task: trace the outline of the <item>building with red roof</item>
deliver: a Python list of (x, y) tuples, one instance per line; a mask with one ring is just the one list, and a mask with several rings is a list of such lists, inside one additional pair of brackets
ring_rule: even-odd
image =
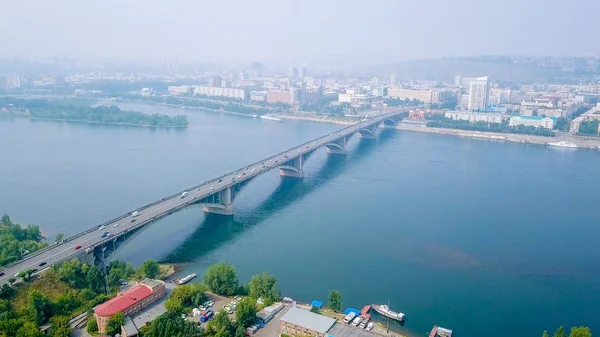
[(126, 316), (133, 314), (145, 308), (165, 295), (165, 286), (164, 282), (158, 280), (144, 279), (138, 282), (136, 286), (118, 295), (104, 303), (96, 307), (94, 315), (98, 324), (98, 330), (101, 334), (106, 332), (106, 326), (108, 322), (116, 313), (121, 312)]

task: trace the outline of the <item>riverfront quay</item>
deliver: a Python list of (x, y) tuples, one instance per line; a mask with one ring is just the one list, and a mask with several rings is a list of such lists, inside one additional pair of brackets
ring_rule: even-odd
[[(505, 333), (489, 327), (503, 326), (527, 336), (555, 329), (559, 325), (588, 325), (598, 331), (596, 314), (600, 309), (600, 271), (590, 266), (600, 265), (600, 249), (594, 239), (600, 235), (593, 203), (600, 198), (600, 182), (595, 178), (600, 159), (594, 151), (557, 151), (551, 148), (383, 129), (375, 141), (361, 141), (353, 136), (347, 157), (333, 157), (320, 150), (306, 161), (304, 181), (282, 181), (277, 172), (266, 173), (247, 186), (234, 204), (236, 214), (231, 218), (206, 217), (200, 208), (190, 208), (161, 220), (138, 236), (114, 257), (137, 263), (152, 258), (178, 267), (177, 277), (195, 272), (201, 276), (209, 265), (223, 260), (235, 265), (242, 281), (263, 270), (276, 275), (281, 292), (303, 302), (325, 298), (334, 287), (343, 293), (343, 307), (391, 301), (391, 307), (408, 315), (405, 327), (393, 326), (405, 334), (423, 336), (435, 323), (468, 337), (484, 333), (499, 337)], [(16, 222), (39, 224), (50, 237), (60, 232), (71, 234), (155, 200), (313, 138), (330, 133), (340, 126), (289, 120), (283, 123), (184, 109), (134, 104), (119, 104), (124, 109), (173, 114), (186, 113), (191, 124), (185, 129), (155, 129), (23, 120), (0, 120), (0, 132), (6, 139), (0, 153), (6, 159), (0, 167), (0, 205)]]

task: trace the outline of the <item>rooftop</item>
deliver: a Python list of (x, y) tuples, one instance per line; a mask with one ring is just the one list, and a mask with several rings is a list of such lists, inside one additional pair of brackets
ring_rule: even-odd
[(358, 328), (339, 323), (335, 323), (331, 329), (326, 333), (330, 336), (337, 337), (377, 337), (380, 336), (376, 334), (363, 329)]
[(321, 333), (325, 333), (333, 326), (336, 321), (335, 319), (321, 315), (305, 310), (296, 307), (292, 307), (286, 314), (281, 317), (281, 321), (283, 321), (315, 331)]
[(555, 119), (554, 117), (550, 117), (534, 116), (525, 116), (520, 115), (516, 116), (512, 116), (511, 118), (517, 118), (529, 120), (538, 120), (551, 119)]
[(119, 294), (113, 298), (95, 308), (95, 313), (99, 316), (111, 316), (118, 312), (121, 312), (141, 301), (146, 298), (152, 294), (152, 289), (145, 285), (139, 285), (123, 293)]

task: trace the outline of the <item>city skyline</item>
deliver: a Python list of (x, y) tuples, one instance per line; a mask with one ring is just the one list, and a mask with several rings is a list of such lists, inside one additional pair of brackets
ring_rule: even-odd
[(145, 61), (178, 58), (183, 62), (198, 60), (217, 62), (230, 62), (248, 60), (307, 62), (339, 60), (349, 63), (382, 62), (470, 55), (551, 55), (555, 56), (600, 54), (600, 47), (587, 43), (600, 38), (600, 32), (586, 29), (600, 5), (586, 0), (548, 4), (537, 0), (525, 3), (509, 0), (492, 7), (470, 0), (451, 4), (438, 0), (425, 3), (415, 1), (400, 3), (392, 1), (382, 1), (370, 6), (351, 0), (343, 6), (332, 2), (305, 1), (301, 4), (285, 5), (269, 0), (248, 3), (237, 1), (203, 4), (183, 0), (169, 3), (132, 1), (123, 3), (112, 0), (99, 3), (81, 3), (71, 0), (56, 1), (51, 4), (31, 0), (1, 5), (3, 13), (13, 13), (0, 22), (0, 34), (5, 46), (0, 57), (49, 57), (54, 55), (78, 58), (113, 58)]

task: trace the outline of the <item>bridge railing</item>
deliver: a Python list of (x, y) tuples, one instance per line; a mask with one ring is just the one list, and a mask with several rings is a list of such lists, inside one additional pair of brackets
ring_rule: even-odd
[[(107, 221), (97, 226), (95, 226), (85, 231), (64, 239), (60, 245), (71, 241), (95, 231), (102, 226), (106, 226), (129, 216), (133, 212), (130, 212)], [(260, 160), (245, 166), (245, 167), (257, 165), (258, 163), (268, 161), (294, 149), (300, 148), (316, 141), (319, 141), (327, 138), (327, 135), (322, 137), (308, 141), (297, 146), (280, 152), (265, 159)], [(37, 256), (57, 246), (56, 244), (51, 244), (49, 246), (29, 254), (24, 258), (18, 261), (16, 261), (4, 267), (6, 269)], [(344, 131), (362, 123), (369, 124), (375, 119), (380, 119), (380, 122), (389, 117), (389, 115), (395, 115), (396, 111), (375, 117), (366, 121), (350, 125), (335, 132)], [(226, 176), (231, 175), (243, 169), (244, 168), (239, 168), (198, 185), (188, 188), (191, 190), (198, 188), (207, 184), (213, 183)], [(136, 209), (135, 211), (141, 211), (169, 199), (179, 196), (180, 192), (176, 193)], [(144, 225), (150, 221), (138, 224), (134, 229)], [(171, 211), (164, 212), (154, 218), (161, 216), (166, 213)]]

